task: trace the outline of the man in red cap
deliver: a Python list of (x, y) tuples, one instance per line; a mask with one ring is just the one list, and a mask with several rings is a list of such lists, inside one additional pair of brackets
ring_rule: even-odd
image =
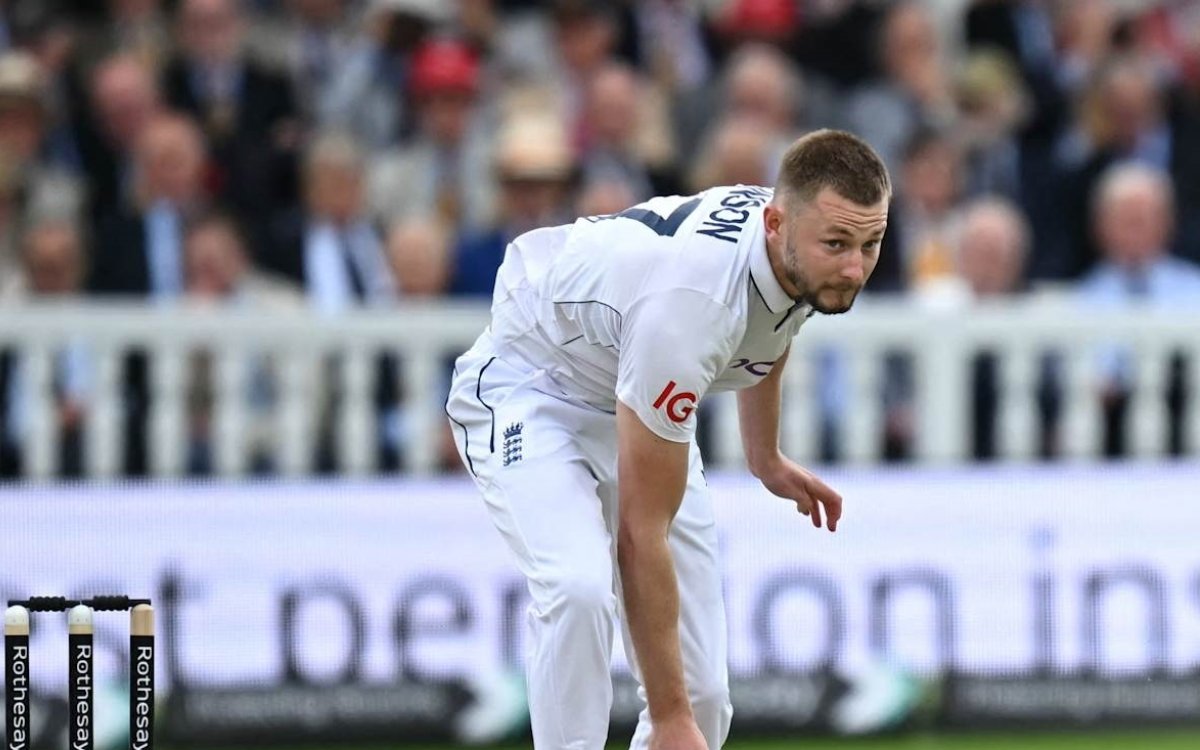
[(721, 32), (735, 42), (760, 41), (775, 43), (783, 43), (795, 37), (800, 25), (800, 9), (796, 0), (732, 0), (718, 19), (718, 25)]
[(479, 125), (478, 106), (481, 72), (479, 60), (473, 50), (461, 40), (444, 38), (426, 41), (414, 54), (409, 80), (409, 93), (415, 108), (418, 132), (414, 140), (404, 147), (390, 152), (378, 161), (370, 176), (370, 204), (376, 216), (385, 220), (415, 216), (434, 217), (452, 227), (469, 228), (481, 226), (491, 213), (494, 190), (489, 168), (487, 140)]

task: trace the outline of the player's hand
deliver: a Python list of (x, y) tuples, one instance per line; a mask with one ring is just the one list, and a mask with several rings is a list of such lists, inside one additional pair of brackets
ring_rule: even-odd
[(757, 474), (764, 487), (777, 496), (794, 501), (799, 512), (810, 517), (815, 527), (820, 528), (822, 524), (822, 505), (828, 521), (827, 525), (830, 532), (835, 531), (842, 512), (842, 500), (841, 496), (810, 472), (784, 457), (780, 456), (777, 460)]
[(676, 719), (654, 723), (649, 746), (650, 750), (708, 750), (708, 745), (691, 715)]

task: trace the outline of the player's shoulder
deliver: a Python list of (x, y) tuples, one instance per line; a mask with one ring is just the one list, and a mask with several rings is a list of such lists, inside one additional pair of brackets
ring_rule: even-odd
[(718, 186), (690, 195), (657, 196), (612, 216), (633, 219), (636, 223), (623, 222), (618, 225), (626, 232), (644, 234), (644, 229), (650, 229), (660, 238), (676, 245), (686, 244), (697, 238), (736, 243), (743, 229), (754, 225), (761, 217), (761, 209), (773, 196), (774, 189), (755, 185)]
[(693, 195), (658, 196), (614, 214), (581, 218), (576, 224), (571, 244), (593, 263), (597, 259), (637, 297), (644, 293), (658, 293), (670, 289), (691, 289), (728, 305), (733, 303), (747, 254), (743, 250), (761, 232), (762, 208), (774, 195), (770, 189), (757, 186), (735, 185), (715, 187)]
[(758, 186), (737, 185), (712, 188), (702, 194), (686, 233), (681, 238), (677, 263), (674, 270), (679, 285), (704, 290), (727, 305), (737, 306), (739, 296), (745, 291), (744, 284), (752, 246), (761, 240), (763, 230), (762, 207), (771, 200), (774, 191)]

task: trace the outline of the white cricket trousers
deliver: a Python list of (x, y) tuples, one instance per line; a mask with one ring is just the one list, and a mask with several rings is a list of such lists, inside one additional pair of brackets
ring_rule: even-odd
[[(623, 613), (616, 553), (617, 513), (616, 416), (565, 397), (544, 372), (511, 364), (495, 353), (486, 333), (456, 363), (447, 409), (460, 454), (481, 492), (495, 524), (515, 556), (518, 567), (527, 580), (532, 602), (528, 611), (527, 685), (535, 750), (601, 750), (606, 745), (613, 692), (610, 668), (615, 627), (618, 619), (634, 675), (641, 680)], [(697, 448), (693, 442), (685, 497), (670, 530), (669, 543), (679, 587), (681, 648), (686, 683), (696, 720), (711, 750), (723, 746), (732, 714), (728, 689), (726, 624), (718, 563), (714, 515)], [(648, 711), (643, 707), (631, 748), (648, 748), (651, 729)]]

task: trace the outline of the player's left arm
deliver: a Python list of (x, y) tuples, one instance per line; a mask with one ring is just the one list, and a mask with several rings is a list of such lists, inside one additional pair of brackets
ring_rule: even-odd
[(739, 423), (748, 467), (752, 474), (773, 494), (796, 502), (798, 511), (811, 517), (814, 527), (822, 527), (822, 505), (831, 532), (835, 531), (842, 512), (842, 498), (817, 477), (784, 456), (779, 445), (779, 431), (781, 406), (782, 374), (790, 351), (790, 347), (775, 364), (769, 374), (756, 385), (738, 392)]

